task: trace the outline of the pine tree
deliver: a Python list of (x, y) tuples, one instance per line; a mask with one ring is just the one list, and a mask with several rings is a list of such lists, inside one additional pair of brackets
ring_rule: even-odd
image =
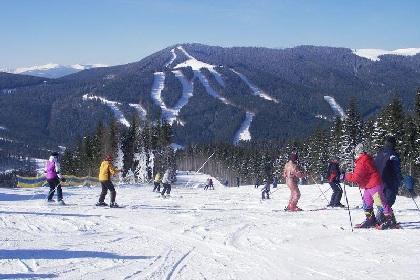
[(349, 107), (346, 112), (347, 117), (343, 119), (342, 130), (340, 155), (341, 161), (345, 169), (352, 169), (354, 164), (354, 149), (357, 144), (361, 142), (362, 136), (361, 132), (362, 130), (362, 123), (359, 111), (355, 100), (352, 100), (349, 105)]

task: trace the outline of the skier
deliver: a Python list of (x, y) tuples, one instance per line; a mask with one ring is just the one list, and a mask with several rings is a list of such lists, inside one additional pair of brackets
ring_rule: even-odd
[(53, 198), (55, 191), (56, 189), (57, 191), (57, 203), (61, 205), (65, 205), (63, 198), (62, 190), (60, 182), (65, 182), (65, 178), (61, 176), (60, 171), (60, 166), (58, 158), (59, 154), (57, 152), (53, 152), (49, 158), (49, 159), (46, 164), (45, 170), (47, 182), (48, 182), (50, 189), (48, 196), (47, 195), (48, 202), (55, 202)]
[(258, 176), (257, 175), (255, 183), (254, 188), (258, 188), (260, 183), (260, 177)]
[[(395, 202), (399, 187), (401, 185), (402, 179), (400, 164), (400, 159), (399, 154), (395, 151), (396, 141), (394, 137), (386, 137), (383, 148), (377, 153), (375, 160), (375, 164), (377, 169), (380, 174), (383, 184), (383, 189), (384, 197), (389, 207), (391, 208)], [(397, 223), (393, 212), (391, 212), (391, 216), (385, 227), (393, 227), (397, 225)], [(383, 216), (382, 209), (378, 209), (378, 220), (381, 222), (385, 222)]]
[(209, 190), (214, 190), (214, 186), (213, 181), (210, 177), (209, 179)]
[(269, 195), (270, 191), (270, 184), (268, 180), (266, 179), (263, 180), (264, 186), (264, 187), (262, 191), (262, 200), (269, 199), (270, 199)]
[(346, 207), (339, 201), (341, 201), (343, 190), (341, 189), (340, 182), (340, 175), (341, 177), (339, 166), (338, 159), (339, 158), (335, 157), (330, 161), (327, 172), (327, 178), (333, 192), (331, 198), (330, 203), (326, 206), (329, 207)]
[(116, 174), (120, 171), (112, 165), (112, 157), (113, 156), (109, 155), (105, 157), (100, 166), (99, 176), (99, 180), (101, 184), (102, 188), (101, 195), (100, 193), (99, 202), (95, 205), (98, 206), (108, 206), (104, 201), (107, 194), (108, 189), (111, 192), (110, 199), (111, 202), (109, 206), (112, 208), (117, 208), (119, 207), (117, 203), (115, 201), (116, 197), (116, 193), (115, 188), (111, 180), (111, 176), (117, 175)]
[(272, 182), (273, 188), (277, 188), (277, 179), (274, 175)]
[[(163, 189), (161, 193), (161, 196), (164, 198), (170, 196), (171, 188), (170, 174), (170, 170), (168, 169), (167, 169), (164, 174), (163, 178), (162, 179)], [(165, 193), (166, 191), (166, 195), (165, 197)]]
[[(355, 157), (355, 161), (354, 172), (346, 173), (344, 177), (345, 181), (349, 182), (353, 182), (359, 185), (359, 187), (364, 189), (363, 200), (363, 205), (366, 217), (366, 220), (360, 224), (356, 225), (356, 228), (368, 228), (377, 226), (378, 229), (384, 229), (389, 227), (389, 222), (392, 218), (392, 210), (387, 203), (384, 197), (381, 177), (375, 166), (373, 158), (366, 152), (362, 143), (361, 143), (356, 146), (354, 151)], [(374, 202), (378, 209), (382, 208), (387, 222), (377, 225), (377, 223), (373, 209)]]
[(210, 185), (210, 179), (209, 177), (206, 181), (206, 186), (205, 184), (204, 190), (208, 190), (208, 189)]
[(289, 158), (289, 161), (285, 164), (283, 172), (283, 177), (285, 178), (287, 186), (289, 187), (291, 193), (288, 205), (283, 209), (286, 211), (299, 211), (303, 210), (296, 206), (300, 197), (300, 193), (297, 182), (300, 177), (301, 179), (304, 175), (304, 172), (297, 166), (298, 157), (296, 153), (292, 153)]
[(240, 183), (240, 179), (237, 175), (236, 180), (236, 184), (239, 189)]
[(416, 198), (417, 196), (417, 195), (414, 190), (414, 181), (413, 177), (409, 175), (405, 175), (403, 178), (403, 183), (406, 189), (410, 194), (412, 198)]
[(158, 191), (156, 192), (160, 192), (160, 190), (161, 176), (160, 172), (157, 172), (156, 176), (155, 174), (154, 183), (154, 187), (153, 192)]

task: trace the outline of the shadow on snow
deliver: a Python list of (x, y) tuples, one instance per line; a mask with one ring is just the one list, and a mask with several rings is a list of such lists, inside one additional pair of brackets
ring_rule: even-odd
[(0, 279), (44, 279), (55, 278), (59, 276), (55, 274), (33, 274), (23, 273), (21, 274), (0, 274)]
[(100, 217), (103, 215), (96, 215), (82, 214), (62, 213), (56, 213), (42, 212), (38, 212), (18, 211), (0, 211), (0, 214), (9, 214), (13, 215), (18, 214), (32, 215), (47, 216), (52, 216), (71, 217)]

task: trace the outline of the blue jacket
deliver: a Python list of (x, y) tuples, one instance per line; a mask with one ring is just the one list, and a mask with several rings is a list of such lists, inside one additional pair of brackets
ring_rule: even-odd
[(385, 145), (377, 154), (375, 160), (375, 165), (381, 176), (385, 189), (389, 189), (397, 192), (402, 180), (400, 165), (400, 158), (397, 152), (389, 145)]

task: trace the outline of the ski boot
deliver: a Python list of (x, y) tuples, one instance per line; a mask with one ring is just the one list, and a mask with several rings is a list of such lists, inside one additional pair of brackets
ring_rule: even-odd
[(396, 221), (394, 214), (389, 214), (391, 215), (384, 215), (384, 221), (377, 225), (376, 224), (376, 229), (381, 230), (392, 229), (396, 229), (400, 228), (400, 227)]
[(115, 202), (111, 202), (110, 204), (110, 208), (119, 208), (119, 205)]
[(105, 207), (103, 206), (108, 206), (108, 204), (104, 202), (100, 202), (96, 203), (96, 206)]
[(57, 202), (53, 199), (48, 199), (47, 202), (50, 203), (54, 203)]
[(335, 207), (344, 208), (346, 208), (346, 206), (340, 203), (337, 204), (333, 206)]
[(64, 201), (63, 200), (59, 200), (57, 203), (57, 205), (64, 206), (66, 205)]
[(371, 228), (376, 226), (377, 222), (375, 216), (375, 215), (372, 209), (365, 211), (366, 219), (365, 221), (359, 224), (355, 225), (355, 228)]

